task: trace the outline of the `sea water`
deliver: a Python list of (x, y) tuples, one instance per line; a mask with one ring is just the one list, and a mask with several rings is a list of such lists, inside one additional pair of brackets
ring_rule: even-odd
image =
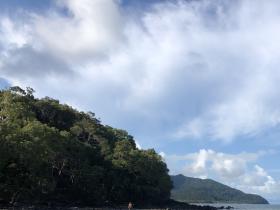
[[(280, 205), (272, 204), (241, 204), (207, 204), (208, 205), (218, 207), (224, 206), (225, 207), (230, 206), (235, 208), (233, 209), (240, 210), (280, 210)], [(201, 204), (201, 205), (205, 205), (206, 204)]]

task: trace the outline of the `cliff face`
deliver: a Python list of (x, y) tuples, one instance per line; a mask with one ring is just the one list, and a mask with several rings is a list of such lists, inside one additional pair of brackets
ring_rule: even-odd
[(210, 179), (201, 179), (188, 177), (181, 175), (174, 176), (170, 176), (173, 182), (174, 187), (171, 193), (171, 197), (175, 200), (193, 203), (234, 203), (257, 204), (268, 204), (268, 201), (262, 197), (258, 195), (251, 194), (247, 194), (239, 190), (230, 187)]

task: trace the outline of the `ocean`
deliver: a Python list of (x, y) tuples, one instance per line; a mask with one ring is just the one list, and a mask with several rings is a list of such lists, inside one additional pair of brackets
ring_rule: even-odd
[[(226, 206), (224, 207), (231, 206), (235, 208), (233, 209), (240, 210), (280, 210), (280, 205), (272, 204), (267, 205), (265, 204), (206, 204), (208, 205), (217, 207)], [(204, 203), (203, 205), (205, 205)]]

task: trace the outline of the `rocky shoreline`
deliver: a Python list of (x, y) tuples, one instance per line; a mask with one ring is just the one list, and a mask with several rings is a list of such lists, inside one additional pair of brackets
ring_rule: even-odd
[[(65, 205), (61, 204), (43, 205), (31, 205), (19, 203), (15, 203), (15, 204), (10, 206), (0, 205), (0, 210), (127, 210), (127, 206), (125, 204), (106, 206), (99, 207), (81, 206), (72, 206), (64, 204)], [(235, 209), (231, 206), (224, 206), (216, 207), (208, 205), (195, 204), (191, 204), (177, 201), (170, 199), (167, 203), (155, 206), (156, 205), (135, 205), (133, 209), (132, 210), (166, 210), (217, 210), (222, 209), (224, 210)]]
[[(20, 206), (14, 207), (16, 206), (12, 206), (8, 207), (0, 207), (0, 210), (127, 210), (127, 208), (122, 206), (118, 207), (58, 207), (38, 206)], [(207, 206), (193, 205), (187, 204), (184, 206), (176, 206), (163, 208), (163, 207), (158, 208), (160, 207), (143, 208), (139, 207), (137, 208), (133, 208), (133, 210), (159, 210), (206, 210), (211, 210), (226, 209), (230, 209), (234, 208), (229, 206), (227, 207), (223, 207), (225, 206), (219, 207)]]

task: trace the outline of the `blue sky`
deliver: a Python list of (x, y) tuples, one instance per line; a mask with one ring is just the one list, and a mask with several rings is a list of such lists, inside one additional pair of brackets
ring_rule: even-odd
[(81, 110), (95, 112), (103, 123), (127, 130), (133, 135), (141, 148), (155, 148), (167, 162), (171, 174), (181, 173), (190, 176), (214, 179), (247, 192), (261, 194), (272, 202), (280, 202), (280, 170), (278, 162), (280, 161), (280, 102), (279, 95), (280, 73), (279, 69), (280, 43), (279, 37), (280, 1), (243, 0), (239, 1), (205, 0), (196, 1), (156, 0), (60, 0), (54, 1), (20, 0), (0, 1), (0, 89), (9, 85), (30, 86), (34, 88), (38, 97), (50, 96)]

